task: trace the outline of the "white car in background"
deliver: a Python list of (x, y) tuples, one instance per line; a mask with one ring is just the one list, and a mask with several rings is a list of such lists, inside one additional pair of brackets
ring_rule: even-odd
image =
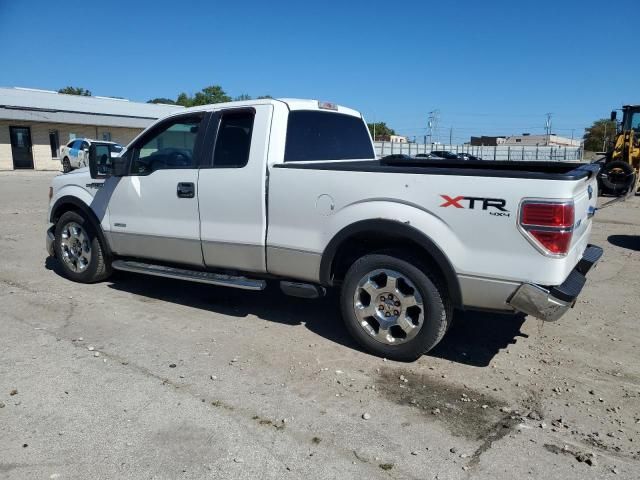
[[(89, 149), (92, 142), (98, 140), (93, 140), (85, 138), (79, 138), (70, 141), (67, 145), (61, 147), (60, 156), (64, 174), (76, 169), (88, 166), (89, 153)], [(112, 145), (113, 150), (111, 154), (112, 157), (117, 156), (122, 152), (123, 148), (120, 144), (113, 142), (100, 141), (100, 143), (106, 143)]]

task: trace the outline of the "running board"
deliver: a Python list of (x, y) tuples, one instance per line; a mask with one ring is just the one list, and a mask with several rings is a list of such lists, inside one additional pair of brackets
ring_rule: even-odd
[(197, 271), (133, 261), (117, 260), (112, 262), (112, 267), (117, 270), (151, 275), (169, 278), (189, 281), (214, 285), (250, 290), (264, 290), (266, 287), (266, 281), (262, 280), (252, 279), (241, 276), (234, 276), (209, 272)]

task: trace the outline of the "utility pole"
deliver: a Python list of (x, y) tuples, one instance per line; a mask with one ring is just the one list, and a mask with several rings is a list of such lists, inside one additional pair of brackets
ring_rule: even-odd
[(449, 138), (449, 146), (453, 145), (452, 144), (452, 139), (453, 127), (450, 127)]
[(433, 134), (434, 128), (437, 132), (438, 118), (439, 114), (439, 110), (434, 110), (429, 112), (428, 123), (427, 122), (428, 127), (428, 131), (429, 143), (433, 145)]
[(551, 119), (552, 117), (552, 113), (546, 113), (545, 130), (546, 128), (546, 145), (549, 146), (550, 142), (551, 129), (552, 123)]
[(603, 145), (602, 152), (606, 151), (607, 135), (607, 124), (605, 121), (604, 128)]

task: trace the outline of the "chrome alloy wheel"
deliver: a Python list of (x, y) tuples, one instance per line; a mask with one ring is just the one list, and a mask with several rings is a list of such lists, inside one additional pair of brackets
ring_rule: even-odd
[(420, 293), (411, 280), (404, 275), (396, 271), (388, 269), (377, 269), (363, 276), (359, 282), (353, 297), (355, 314), (361, 327), (372, 337), (383, 344), (394, 345), (405, 343), (416, 336), (424, 324), (424, 305)]
[(65, 263), (73, 272), (80, 273), (87, 269), (91, 260), (91, 248), (89, 238), (85, 230), (78, 224), (74, 222), (66, 223), (61, 231), (60, 248), (63, 260)]

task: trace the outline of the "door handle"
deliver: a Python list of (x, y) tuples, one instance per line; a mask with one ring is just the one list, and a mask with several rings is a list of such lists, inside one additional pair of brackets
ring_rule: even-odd
[(195, 187), (194, 183), (190, 182), (179, 182), (177, 186), (177, 197), (182, 198), (194, 198), (195, 194)]

